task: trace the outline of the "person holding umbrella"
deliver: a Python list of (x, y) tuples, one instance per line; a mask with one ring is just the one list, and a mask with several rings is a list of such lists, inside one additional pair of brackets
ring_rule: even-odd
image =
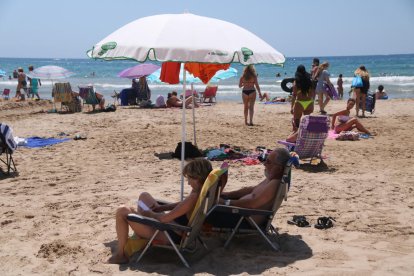
[[(260, 99), (262, 96), (259, 84), (258, 85), (257, 75), (253, 65), (249, 65), (245, 67), (245, 68), (239, 82), (239, 87), (242, 88), (242, 96), (244, 107), (244, 114), (245, 124), (249, 126), (253, 126), (254, 105), (256, 98), (256, 88)], [(248, 121), (248, 116), (249, 118), (249, 124)]]

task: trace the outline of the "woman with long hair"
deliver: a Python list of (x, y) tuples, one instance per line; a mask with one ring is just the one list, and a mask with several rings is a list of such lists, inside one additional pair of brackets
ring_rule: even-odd
[(312, 88), (312, 84), (310, 74), (308, 73), (303, 65), (298, 65), (295, 75), (295, 79), (293, 83), (292, 103), (291, 108), (291, 114), (293, 114), (294, 132), (299, 126), (300, 120), (303, 115), (308, 115), (312, 113), (314, 109), (314, 89)]
[(360, 76), (362, 80), (363, 86), (361, 87), (353, 87), (354, 93), (355, 93), (356, 105), (356, 116), (359, 116), (360, 103), (361, 101), (362, 111), (362, 117), (365, 117), (366, 103), (366, 98), (368, 91), (370, 87), (370, 76), (368, 71), (363, 64), (354, 72), (355, 77), (356, 75)]
[[(253, 65), (249, 65), (245, 67), (245, 68), (239, 82), (239, 87), (242, 88), (242, 96), (244, 107), (244, 117), (246, 125), (253, 126), (253, 122), (254, 106), (256, 98), (256, 88), (260, 98), (262, 98), (261, 91), (258, 83), (257, 76), (256, 72)], [(249, 118), (249, 124), (248, 121), (248, 116)]]

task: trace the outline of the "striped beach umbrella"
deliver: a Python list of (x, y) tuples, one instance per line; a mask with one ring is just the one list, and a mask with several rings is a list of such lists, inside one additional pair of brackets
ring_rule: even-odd
[(58, 66), (48, 65), (49, 66), (44, 66), (37, 68), (31, 72), (27, 73), (27, 76), (31, 78), (46, 79), (61, 79), (69, 77), (76, 74), (64, 68)]

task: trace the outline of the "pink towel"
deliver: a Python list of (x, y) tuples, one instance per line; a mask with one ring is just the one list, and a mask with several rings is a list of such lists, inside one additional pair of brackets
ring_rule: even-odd
[(335, 131), (333, 130), (329, 130), (328, 135), (328, 139), (332, 139), (335, 140), (338, 136), (340, 134), (335, 133)]

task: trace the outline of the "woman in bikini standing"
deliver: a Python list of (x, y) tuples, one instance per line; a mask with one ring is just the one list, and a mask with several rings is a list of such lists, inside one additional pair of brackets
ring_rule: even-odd
[(314, 109), (314, 99), (315, 95), (311, 80), (310, 74), (308, 73), (303, 65), (299, 65), (295, 74), (295, 79), (293, 85), (292, 101), (291, 110), (291, 114), (293, 114), (293, 129), (295, 132), (298, 128), (302, 115), (308, 115), (312, 113)]
[[(244, 107), (244, 114), (245, 124), (249, 126), (253, 126), (253, 122), (254, 106), (256, 98), (256, 88), (260, 98), (262, 97), (260, 89), (257, 78), (257, 75), (253, 65), (248, 65), (244, 70), (239, 82), (239, 87), (242, 88), (242, 96)], [(249, 124), (248, 121), (248, 116), (249, 118)]]

